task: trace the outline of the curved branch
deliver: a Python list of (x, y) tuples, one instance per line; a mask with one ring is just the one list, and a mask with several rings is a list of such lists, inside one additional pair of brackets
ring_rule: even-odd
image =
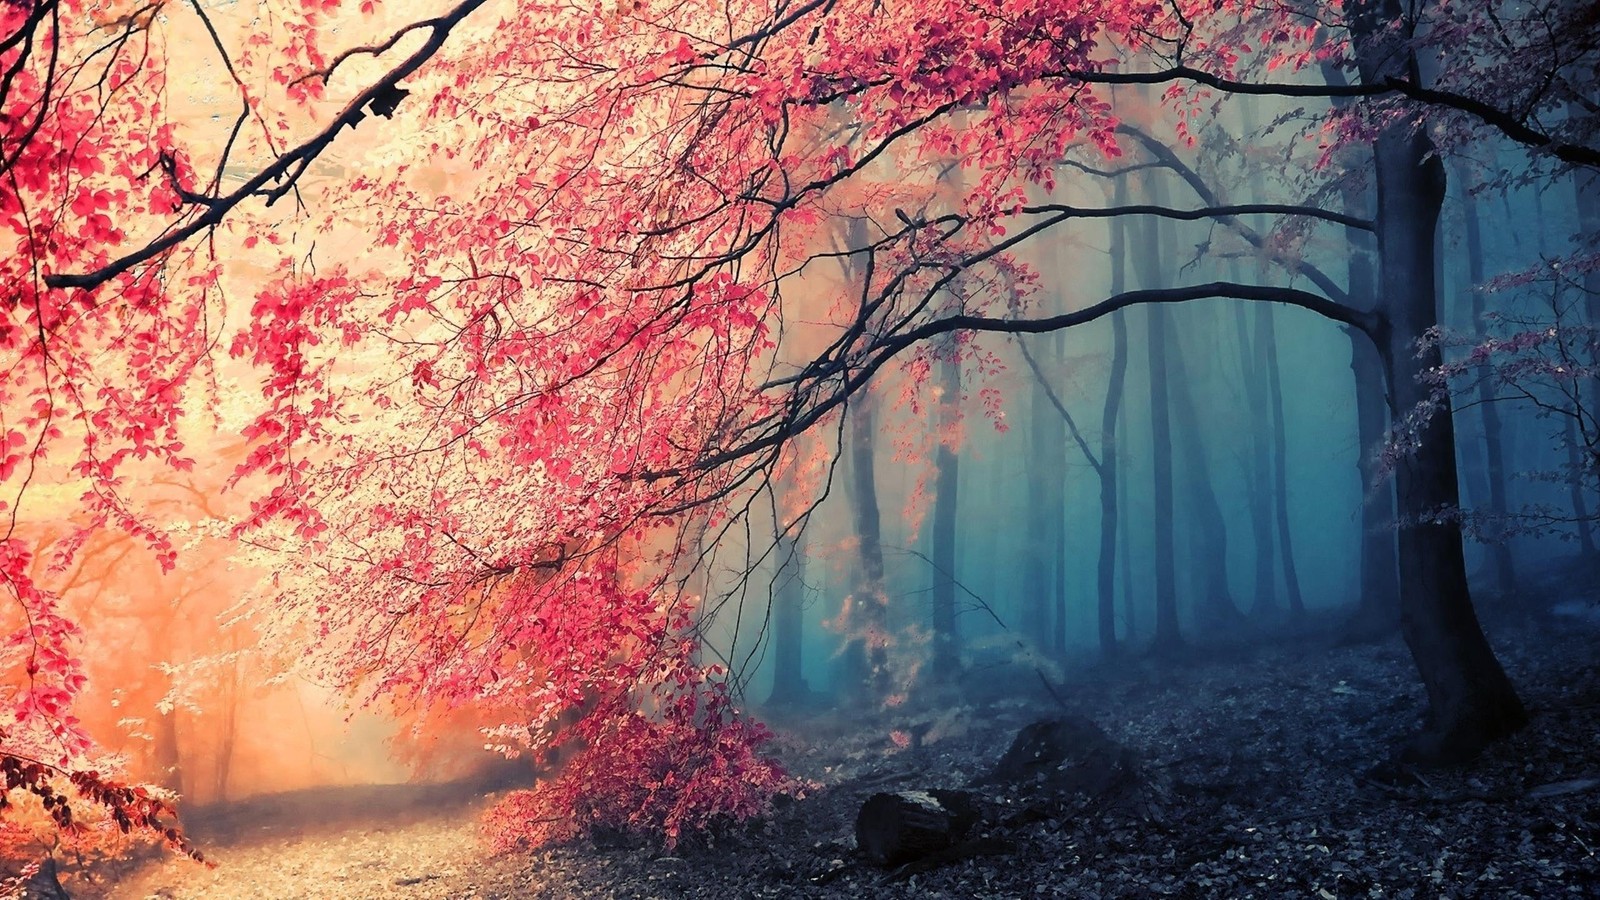
[(1371, 336), (1377, 335), (1383, 327), (1382, 317), (1375, 312), (1361, 311), (1308, 291), (1275, 286), (1229, 282), (1212, 282), (1198, 285), (1129, 291), (1111, 297), (1084, 309), (1037, 319), (1014, 319), (965, 314), (952, 315), (932, 320), (917, 327), (889, 337), (879, 348), (887, 348), (887, 355), (894, 355), (914, 343), (951, 331), (968, 331), (1019, 334), (1045, 333), (1089, 323), (1119, 310), (1138, 305), (1182, 303), (1202, 299), (1230, 298), (1259, 302), (1275, 302), (1306, 309), (1334, 321), (1354, 327)]
[(366, 116), (361, 109), (379, 98), (392, 97), (400, 81), (414, 73), (437, 53), (455, 26), (487, 0), (463, 0), (446, 13), (428, 22), (429, 36), (420, 47), (359, 94), (322, 130), (295, 148), (283, 154), (233, 192), (210, 199), (203, 213), (137, 250), (100, 268), (82, 273), (55, 273), (44, 276), (45, 285), (54, 288), (93, 288), (158, 257), (204, 231), (218, 226), (231, 211), (246, 199), (259, 195), (268, 196), (268, 203), (287, 192), (309, 164), (330, 146), (343, 127), (352, 127)]
[(1083, 325), (1129, 307), (1152, 304), (1174, 304), (1203, 299), (1237, 299), (1255, 302), (1274, 302), (1299, 307), (1359, 330), (1381, 345), (1389, 328), (1386, 319), (1378, 312), (1358, 310), (1315, 293), (1292, 288), (1229, 282), (1212, 282), (1198, 285), (1122, 292), (1084, 309), (1039, 319), (1017, 319), (965, 314), (956, 314), (933, 319), (913, 328), (880, 336), (861, 362), (841, 372), (837, 366), (824, 366), (816, 380), (790, 389), (805, 394), (824, 381), (834, 381), (834, 389), (808, 408), (790, 404), (790, 417), (773, 421), (764, 433), (741, 444), (709, 454), (685, 466), (633, 472), (622, 475), (624, 479), (649, 481), (685, 477), (732, 463), (774, 448), (810, 428), (870, 382), (879, 370), (895, 356), (921, 342), (946, 333), (964, 331), (1016, 334), (1039, 334)]
[(1022, 355), (1046, 397), (1062, 418), (1069, 429), (1072, 437), (1096, 475), (1104, 477), (1104, 470), (1100, 460), (1094, 453), (1083, 436), (1074, 418), (1054, 390), (1045, 374), (1023, 341), (1018, 338), (1017, 343)]
[[(1117, 133), (1130, 135), (1139, 141), (1151, 155), (1185, 181), (1203, 202), (1214, 208), (1223, 208), (1216, 194), (1199, 174), (1181, 160), (1172, 149), (1143, 130), (1124, 123), (1117, 126)], [(1341, 304), (1350, 305), (1349, 294), (1318, 267), (1304, 259), (1285, 260), (1280, 257), (1273, 260), (1293, 273), (1302, 274), (1328, 297)], [(1236, 217), (1223, 215), (1218, 219), (1254, 248), (1264, 253), (1268, 253), (1265, 238)]]
[(1321, 220), (1359, 230), (1374, 231), (1374, 223), (1369, 219), (1297, 204), (1257, 203), (1246, 204), (1214, 205), (1197, 209), (1177, 209), (1153, 205), (1138, 204), (1099, 208), (1088, 208), (1053, 203), (1021, 207), (1021, 213), (1063, 213), (1072, 218), (1108, 218), (1124, 215), (1148, 215), (1184, 221), (1190, 221), (1214, 218), (1227, 220), (1238, 216), (1255, 214), (1299, 216)]
[(1299, 98), (1371, 98), (1394, 94), (1429, 105), (1452, 109), (1472, 116), (1515, 142), (1548, 152), (1564, 162), (1600, 169), (1600, 149), (1578, 144), (1562, 143), (1551, 135), (1530, 126), (1522, 119), (1491, 104), (1457, 92), (1426, 87), (1406, 79), (1393, 77), (1371, 84), (1302, 84), (1279, 82), (1242, 82), (1186, 65), (1177, 65), (1152, 72), (1073, 71), (1067, 74), (1077, 81), (1099, 84), (1161, 84), (1177, 81), (1189, 81), (1231, 94)]

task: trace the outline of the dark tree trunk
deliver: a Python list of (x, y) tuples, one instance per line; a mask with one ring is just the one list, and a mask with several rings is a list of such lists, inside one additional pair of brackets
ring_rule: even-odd
[[(1357, 474), (1365, 498), (1361, 508), (1359, 597), (1356, 610), (1348, 627), (1352, 638), (1361, 639), (1389, 634), (1398, 624), (1399, 594), (1395, 523), (1396, 517), (1393, 481), (1377, 474), (1375, 454), (1386, 439), (1389, 422), (1384, 364), (1370, 336), (1348, 327), (1344, 329), (1351, 342), (1351, 361), (1356, 405), (1358, 446)], [(1352, 304), (1363, 310), (1372, 310), (1377, 303), (1374, 261), (1377, 250), (1373, 235), (1363, 229), (1346, 227), (1348, 295)], [(1346, 177), (1339, 190), (1345, 213), (1358, 216), (1371, 216), (1370, 203), (1365, 185)], [(1347, 149), (1350, 168), (1370, 169), (1374, 162), (1370, 147)], [(1342, 87), (1349, 84), (1342, 68), (1324, 64), (1323, 72), (1328, 83)]]
[(1227, 572), (1227, 524), (1210, 477), (1203, 434), (1190, 384), (1191, 380), (1180, 341), (1174, 340), (1167, 349), (1170, 375), (1172, 379), (1172, 408), (1178, 423), (1177, 432), (1182, 455), (1185, 460), (1184, 480), (1189, 503), (1195, 517), (1194, 526), (1189, 531), (1201, 547), (1195, 562), (1202, 569), (1201, 594), (1197, 606), (1197, 616), (1209, 627), (1220, 629), (1236, 627), (1243, 617), (1232, 599)]
[[(1123, 641), (1130, 645), (1135, 641), (1138, 633), (1138, 596), (1135, 589), (1130, 516), (1121, 513), (1117, 518), (1118, 549), (1122, 590), (1123, 612)], [(1118, 478), (1116, 508), (1125, 511), (1129, 509), (1129, 490), (1127, 478)], [(1120, 311), (1114, 316), (1122, 317), (1126, 331), (1126, 311)]]
[(242, 675), (239, 657), (241, 637), (236, 629), (229, 629), (229, 640), (232, 656), (228, 664), (221, 668), (222, 689), (216, 701), (217, 711), (220, 720), (217, 726), (218, 740), (212, 783), (212, 794), (208, 802), (217, 803), (227, 800), (231, 776), (232, 765), (236, 747), (238, 730), (239, 691)]
[[(1182, 645), (1178, 614), (1174, 545), (1174, 520), (1172, 441), (1170, 411), (1167, 322), (1169, 313), (1162, 304), (1147, 307), (1147, 335), (1152, 443), (1154, 560), (1155, 594), (1155, 632), (1151, 649), (1157, 653), (1171, 652)], [(1161, 266), (1162, 258), (1157, 222), (1151, 220), (1145, 223), (1142, 284), (1147, 287), (1158, 287), (1160, 279), (1151, 276), (1149, 267)]]
[(850, 601), (850, 614), (846, 619), (849, 639), (861, 642), (866, 672), (862, 673), (864, 698), (874, 705), (884, 702), (889, 693), (889, 675), (887, 661), (887, 599), (885, 591), (880, 519), (875, 476), (875, 400), (870, 391), (861, 391), (853, 402), (850, 443), (853, 508), (857, 535), (860, 570)]
[[(1063, 517), (1066, 506), (1066, 477), (1067, 469), (1065, 436), (1063, 435), (1052, 453), (1052, 461), (1057, 467), (1051, 481), (1054, 507), (1057, 511), (1052, 529), (1054, 544), (1052, 550), (1053, 566), (1052, 593), (1053, 599), (1051, 645), (1052, 654), (1059, 659), (1067, 654), (1067, 577), (1068, 567), (1067, 528)], [(1066, 358), (1065, 332), (1057, 332), (1051, 336), (1054, 358), (1059, 365)]]
[[(1367, 335), (1347, 328), (1351, 343), (1351, 365), (1356, 391), (1357, 430), (1360, 452), (1357, 471), (1367, 498), (1361, 507), (1360, 596), (1350, 630), (1358, 637), (1391, 634), (1398, 621), (1399, 597), (1394, 484), (1388, 477), (1379, 477), (1374, 463), (1377, 450), (1386, 439), (1389, 409), (1385, 400), (1384, 365), (1379, 352)], [(1357, 283), (1355, 269), (1363, 270), (1366, 296), (1371, 297), (1372, 275), (1370, 260), (1352, 261), (1352, 284)]]
[[(1275, 309), (1266, 304), (1256, 306), (1254, 314), (1255, 379), (1250, 392), (1257, 454), (1262, 453), (1260, 441), (1270, 440), (1270, 450), (1263, 465), (1257, 468), (1257, 476), (1272, 478), (1271, 499), (1276, 542), (1263, 544), (1258, 540), (1257, 575), (1261, 575), (1260, 554), (1265, 550), (1274, 550), (1283, 572), (1285, 592), (1291, 614), (1297, 619), (1304, 616), (1304, 602), (1296, 566), (1288, 509), (1287, 452), (1286, 422), (1276, 336)], [(1256, 199), (1266, 198), (1265, 180), (1260, 167), (1254, 167), (1248, 177)], [(1243, 127), (1247, 131), (1253, 127), (1255, 118), (1253, 98), (1242, 99)], [(1265, 216), (1256, 216), (1256, 229), (1263, 234), (1270, 234), (1270, 225)], [(1258, 278), (1266, 278), (1268, 264), (1266, 257), (1258, 255)], [(1258, 604), (1261, 599), (1258, 582)]]
[(1297, 618), (1304, 616), (1305, 608), (1295, 561), (1288, 506), (1287, 451), (1286, 422), (1275, 326), (1275, 312), (1268, 304), (1257, 308), (1256, 332), (1258, 345), (1263, 349), (1264, 363), (1272, 425), (1274, 494), (1278, 557), (1282, 567), (1290, 614)]
[[(1481, 630), (1468, 589), (1460, 526), (1455, 514), (1459, 507), (1453, 423), (1447, 398), (1415, 436), (1415, 451), (1395, 467), (1400, 526), (1401, 630), (1419, 668), (1429, 702), (1426, 726), (1410, 747), (1408, 756), (1425, 761), (1459, 760), (1475, 756), (1489, 742), (1509, 734), (1526, 723), (1526, 712)], [(1445, 191), (1445, 173), (1430, 139), (1408, 121), (1398, 121), (1381, 131), (1375, 145), (1382, 298), (1387, 327), (1381, 347), (1397, 419), (1434, 400), (1419, 376), (1441, 362), (1437, 345), (1419, 357), (1415, 340), (1439, 321), (1433, 264), (1434, 236)], [(1400, 18), (1396, 0), (1370, 0), (1358, 7), (1353, 30), (1364, 79), (1371, 83), (1392, 75), (1405, 75), (1412, 62), (1396, 48), (1383, 26)]]
[(952, 681), (959, 673), (960, 642), (956, 621), (956, 589), (959, 456), (949, 442), (949, 437), (959, 426), (962, 389), (960, 364), (952, 349), (950, 356), (941, 360), (939, 368), (940, 392), (937, 411), (938, 444), (935, 453), (935, 496), (932, 527), (933, 584), (931, 594), (932, 658), (933, 678), (938, 681)]
[[(1497, 590), (1503, 595), (1511, 593), (1515, 586), (1515, 569), (1505, 529), (1508, 514), (1507, 479), (1503, 434), (1488, 365), (1477, 369), (1477, 398), (1482, 419), (1488, 511), (1493, 526), (1488, 531), (1491, 574)], [(1481, 224), (1476, 200), (1464, 178), (1461, 190), (1469, 276), (1469, 304), (1474, 332), (1483, 327), (1486, 308), (1483, 294), (1479, 289), (1486, 279)]]
[[(1241, 377), (1252, 426), (1249, 430), (1250, 458), (1247, 494), (1252, 527), (1254, 580), (1251, 614), (1259, 618), (1273, 614), (1277, 608), (1274, 562), (1275, 553), (1271, 499), (1268, 483), (1271, 479), (1270, 434), (1268, 425), (1266, 384), (1259, 361), (1262, 348), (1253, 344), (1251, 330), (1247, 322), (1247, 305), (1235, 304), (1235, 322), (1240, 350)], [(1241, 280), (1236, 263), (1231, 266), (1234, 280)]]
[[(1569, 449), (1569, 466), (1572, 470), (1570, 497), (1576, 521), (1580, 553), (1587, 558), (1594, 559), (1597, 555), (1594, 512), (1589, 505), (1590, 498), (1586, 490), (1600, 482), (1600, 459), (1584, 452), (1596, 450), (1584, 444), (1585, 432), (1569, 417), (1567, 429), (1567, 442)], [(1574, 185), (1580, 232), (1591, 241), (1600, 241), (1600, 173), (1592, 169), (1579, 168), (1574, 171)], [(1590, 269), (1583, 277), (1585, 319), (1589, 326), (1600, 329), (1600, 270)], [(1600, 408), (1600, 375), (1589, 384), (1588, 406), (1592, 417)]]
[[(1111, 367), (1101, 422), (1099, 493), (1101, 518), (1097, 579), (1097, 611), (1099, 644), (1103, 656), (1110, 657), (1117, 653), (1115, 614), (1115, 572), (1119, 518), (1118, 495), (1119, 486), (1116, 432), (1124, 388), (1127, 365), (1127, 333), (1125, 315), (1120, 311), (1112, 316), (1113, 344)], [(1114, 296), (1126, 290), (1126, 229), (1121, 219), (1110, 219), (1111, 292)], [(1113, 205), (1125, 205), (1127, 200), (1126, 182), (1118, 178), (1113, 195)], [(1130, 619), (1125, 628), (1125, 633), (1133, 627)]]
[(779, 706), (803, 703), (809, 695), (809, 688), (804, 678), (802, 646), (803, 638), (804, 586), (805, 559), (803, 542), (793, 536), (780, 533), (777, 537), (775, 551), (779, 565), (772, 589), (772, 629), (773, 683), (769, 703)]

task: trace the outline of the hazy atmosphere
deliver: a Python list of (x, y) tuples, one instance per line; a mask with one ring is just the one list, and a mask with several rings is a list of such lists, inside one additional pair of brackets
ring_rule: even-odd
[(1588, 2), (962, 0), (690, 2), (8, 0), (0, 15), (0, 801), (0, 897), (1085, 897), (1550, 898), (1600, 890), (1600, 159), (1600, 13)]

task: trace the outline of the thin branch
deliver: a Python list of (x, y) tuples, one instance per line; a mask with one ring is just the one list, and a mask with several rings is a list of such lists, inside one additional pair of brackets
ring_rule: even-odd
[(1425, 104), (1452, 109), (1470, 115), (1518, 143), (1548, 152), (1563, 162), (1600, 169), (1600, 149), (1583, 145), (1563, 143), (1551, 135), (1530, 126), (1521, 118), (1488, 103), (1460, 93), (1422, 86), (1404, 78), (1390, 77), (1376, 83), (1336, 85), (1329, 84), (1237, 81), (1184, 64), (1153, 72), (1075, 71), (1068, 73), (1069, 77), (1087, 83), (1115, 85), (1124, 84), (1162, 84), (1178, 81), (1189, 81), (1231, 94), (1299, 98), (1372, 98), (1396, 94)]
[(200, 215), (145, 246), (100, 268), (82, 273), (55, 273), (44, 276), (45, 283), (52, 288), (93, 288), (158, 257), (202, 232), (220, 225), (228, 213), (251, 196), (267, 196), (269, 204), (289, 191), (308, 165), (326, 149), (345, 126), (354, 127), (365, 115), (362, 108), (377, 99), (392, 96), (401, 80), (411, 75), (438, 52), (455, 26), (487, 0), (463, 0), (446, 14), (429, 21), (430, 34), (423, 45), (354, 98), (325, 128), (295, 148), (283, 154), (232, 193), (215, 197)]
[(1049, 401), (1056, 409), (1068, 427), (1073, 438), (1086, 460), (1097, 475), (1103, 476), (1103, 469), (1100, 461), (1090, 448), (1080, 431), (1074, 418), (1054, 390), (1024, 341), (1018, 339), (1018, 345), (1023, 357)]

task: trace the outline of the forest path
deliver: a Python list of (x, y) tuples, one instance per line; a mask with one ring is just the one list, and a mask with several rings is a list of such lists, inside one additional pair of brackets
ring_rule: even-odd
[(171, 856), (137, 870), (100, 895), (108, 900), (231, 898), (363, 900), (427, 900), (526, 896), (532, 889), (506, 892), (511, 872), (498, 872), (497, 861), (486, 854), (478, 828), (479, 814), (488, 801), (481, 793), (459, 784), (441, 785), (376, 785), (315, 789), (257, 797), (188, 817), (188, 830), (216, 867), (210, 870)]

